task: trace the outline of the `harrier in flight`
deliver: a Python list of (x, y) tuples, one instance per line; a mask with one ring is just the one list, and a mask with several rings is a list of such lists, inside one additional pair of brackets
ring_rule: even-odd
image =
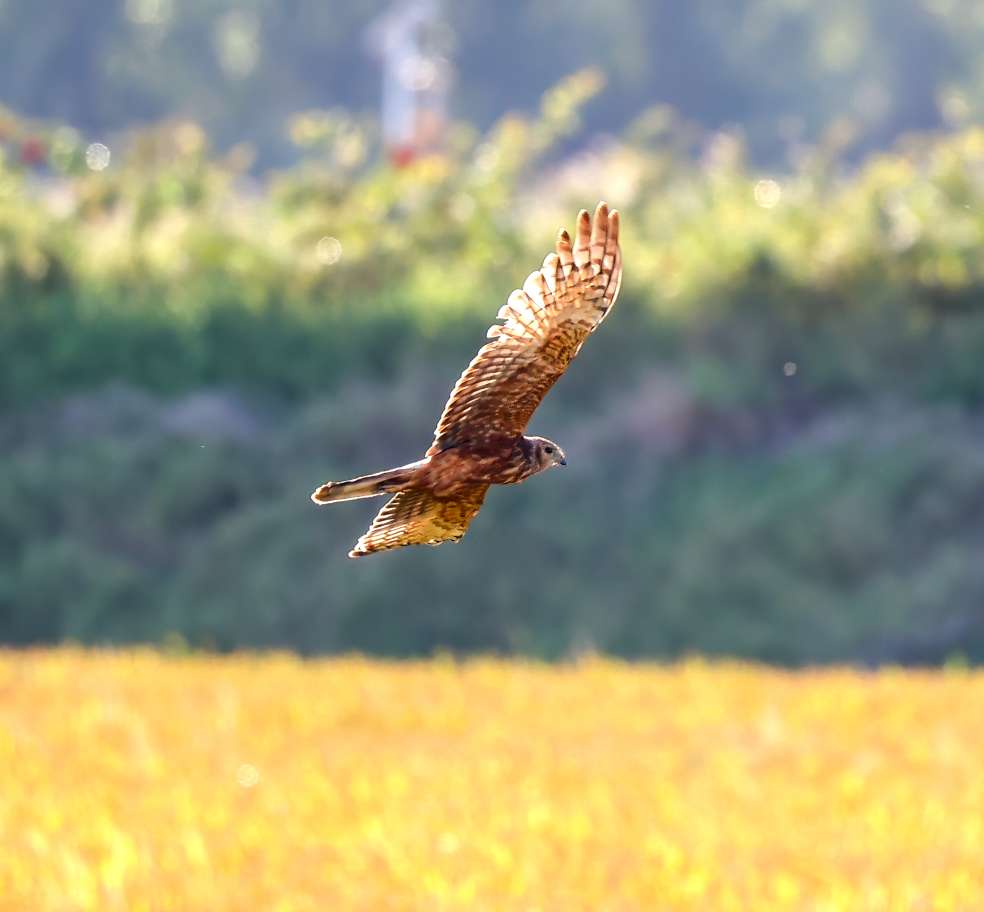
[(316, 505), (394, 493), (349, 554), (353, 558), (413, 544), (434, 544), (461, 540), (492, 484), (515, 484), (566, 461), (563, 449), (547, 438), (523, 435), (528, 422), (545, 395), (564, 372), (591, 332), (603, 321), (618, 296), (621, 274), (618, 213), (600, 202), (592, 218), (586, 210), (579, 213), (574, 241), (565, 229), (559, 233), (555, 249), (512, 295), (496, 316), (505, 322), (491, 326), (485, 343), (456, 383), (437, 427), (434, 440), (423, 459), (400, 467), (346, 481), (322, 484), (311, 496)]

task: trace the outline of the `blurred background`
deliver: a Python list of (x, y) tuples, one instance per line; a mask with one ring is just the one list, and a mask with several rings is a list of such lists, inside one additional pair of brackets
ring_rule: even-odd
[[(609, 0), (605, 3), (329, 0), (1, 0), (0, 22), (0, 641), (8, 644), (148, 642), (215, 649), (286, 647), (307, 654), (357, 650), (399, 656), (481, 651), (559, 658), (595, 650), (630, 657), (729, 655), (779, 662), (936, 663), (984, 660), (984, 4), (973, 0)], [(346, 553), (383, 501), (314, 509), (307, 498), (316, 484), (415, 460), (426, 448), (447, 395), (501, 303), (550, 248), (556, 229), (602, 197), (623, 211), (626, 273), (618, 308), (536, 415), (530, 429), (561, 442), (572, 465), (521, 487), (494, 490), (462, 544), (349, 561)]]

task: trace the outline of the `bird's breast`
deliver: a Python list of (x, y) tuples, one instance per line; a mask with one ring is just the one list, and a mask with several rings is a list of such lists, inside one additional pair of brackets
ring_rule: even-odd
[(521, 447), (510, 442), (505, 445), (460, 446), (440, 452), (432, 456), (427, 467), (427, 475), (434, 490), (441, 496), (448, 496), (461, 489), (479, 484), (511, 484), (519, 482), (536, 472)]

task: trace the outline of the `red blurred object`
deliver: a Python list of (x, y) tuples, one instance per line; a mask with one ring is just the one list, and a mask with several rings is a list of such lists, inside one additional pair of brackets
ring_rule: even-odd
[(43, 163), (46, 159), (46, 155), (47, 151), (45, 143), (40, 139), (36, 137), (28, 137), (21, 143), (19, 155), (22, 163), (31, 166)]
[(401, 169), (407, 167), (412, 164), (416, 157), (416, 150), (412, 147), (408, 145), (393, 146), (389, 151), (389, 159), (391, 164), (396, 168)]

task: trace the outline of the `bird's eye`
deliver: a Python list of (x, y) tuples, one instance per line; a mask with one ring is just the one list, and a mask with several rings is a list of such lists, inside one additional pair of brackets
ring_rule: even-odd
[(548, 454), (553, 454), (554, 452), (554, 448), (550, 446), (545, 446), (544, 451)]

